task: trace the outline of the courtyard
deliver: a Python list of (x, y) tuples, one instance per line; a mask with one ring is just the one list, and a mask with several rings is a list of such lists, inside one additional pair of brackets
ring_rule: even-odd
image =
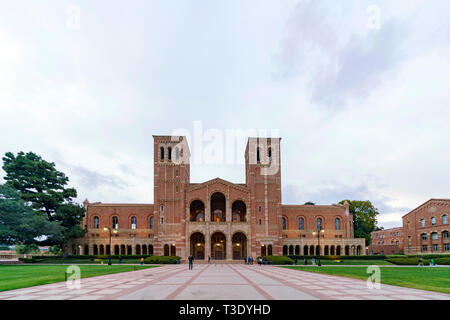
[[(69, 289), (65, 283), (61, 282), (19, 289), (0, 292), (0, 300), (156, 300), (339, 300), (450, 300), (450, 294), (408, 288), (383, 284), (380, 289), (369, 289), (364, 280), (279, 267), (237, 264), (205, 264), (195, 265), (193, 270), (188, 270), (187, 264), (179, 265), (166, 265), (154, 268), (83, 278), (79, 289)], [(450, 272), (449, 267), (440, 269)], [(396, 267), (385, 267), (391, 269)]]

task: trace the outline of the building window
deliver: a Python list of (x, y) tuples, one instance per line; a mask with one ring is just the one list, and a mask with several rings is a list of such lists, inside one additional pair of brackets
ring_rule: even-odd
[(160, 208), (160, 212), (164, 212), (164, 205), (161, 205)]
[(170, 146), (168, 149), (168, 160), (171, 160), (172, 158), (172, 149)]
[(282, 219), (282, 229), (285, 230), (286, 230), (286, 219), (284, 216)]
[(270, 163), (272, 160), (272, 150), (269, 146), (268, 151), (268, 157)]
[(299, 218), (298, 221), (298, 229), (300, 230), (304, 230), (304, 220), (303, 218)]
[(446, 243), (445, 245), (444, 243), (444, 251), (450, 251), (450, 243)]
[(258, 146), (257, 151), (257, 162), (260, 162), (260, 150)]
[(340, 220), (339, 218), (335, 218), (335, 230), (340, 230)]
[(433, 251), (438, 251), (438, 244), (433, 244)]
[(118, 229), (118, 218), (117, 216), (113, 216), (112, 219), (112, 228), (114, 229)]
[(443, 224), (448, 224), (448, 215), (444, 214), (446, 215), (443, 215), (442, 220), (443, 218)]
[(322, 228), (322, 220), (321, 218), (317, 218), (316, 221), (316, 226), (317, 230), (321, 230)]
[(179, 175), (178, 169), (176, 169), (175, 173), (177, 178)]
[(175, 156), (176, 160), (179, 160), (180, 154), (179, 148), (177, 146), (175, 149)]
[(427, 240), (427, 234), (422, 234), (421, 236), (422, 240)]
[(438, 233), (434, 232), (430, 235), (432, 236), (432, 240), (437, 240), (438, 238)]
[(442, 234), (442, 238), (444, 239), (448, 239), (449, 237), (449, 231), (443, 231)]
[(436, 225), (436, 217), (432, 217), (431, 220), (431, 225)]
[(176, 191), (178, 194), (179, 189), (177, 185), (176, 187)]
[(150, 229), (153, 229), (154, 227), (154, 219), (153, 215), (150, 219), (150, 226), (149, 224)]
[(94, 218), (94, 222), (93, 227), (94, 229), (98, 229), (99, 227), (99, 217), (95, 216)]
[(407, 227), (409, 230), (411, 226), (410, 225), (410, 221), (407, 221)]
[(160, 159), (163, 160), (164, 160), (164, 147), (161, 147), (160, 150)]
[(162, 225), (163, 223), (164, 225), (164, 217), (161, 217), (161, 221), (160, 219)]
[(263, 220), (259, 219), (259, 225), (263, 224), (262, 223), (262, 221)]
[(428, 249), (427, 245), (423, 245), (422, 247), (422, 251), (424, 251), (424, 252), (428, 250)]
[(425, 227), (425, 219), (421, 219), (420, 221), (421, 223), (421, 227)]
[(262, 208), (260, 205), (258, 208), (259, 213), (260, 211), (261, 213)]
[(137, 227), (137, 219), (134, 215), (131, 219), (131, 227), (132, 229), (136, 229)]

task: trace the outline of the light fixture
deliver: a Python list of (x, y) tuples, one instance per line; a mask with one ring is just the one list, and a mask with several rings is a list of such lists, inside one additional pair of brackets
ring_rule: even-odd
[(239, 247), (241, 245), (238, 243), (235, 245)]

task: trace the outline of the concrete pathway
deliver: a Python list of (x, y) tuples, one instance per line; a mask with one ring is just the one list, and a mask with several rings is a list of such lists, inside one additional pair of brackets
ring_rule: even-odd
[(438, 293), (386, 285), (381, 285), (381, 289), (368, 289), (365, 281), (341, 277), (313, 273), (271, 266), (219, 264), (208, 264), (195, 265), (193, 270), (189, 270), (186, 264), (180, 265), (170, 265), (130, 272), (81, 279), (81, 289), (68, 289), (65, 282), (0, 292), (0, 299), (14, 300), (110, 300), (117, 299), (122, 300), (163, 299), (212, 300), (270, 300), (274, 299), (295, 300), (315, 300), (319, 299), (334, 300), (393, 300), (450, 300), (450, 294)]

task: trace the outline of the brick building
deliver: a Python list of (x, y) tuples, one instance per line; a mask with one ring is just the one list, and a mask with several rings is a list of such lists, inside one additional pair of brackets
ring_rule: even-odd
[(376, 231), (372, 233), (372, 241), (371, 248), (373, 254), (390, 254), (400, 252), (408, 254), (429, 253), (450, 253), (450, 238), (449, 233), (450, 227), (449, 223), (450, 207), (450, 199), (430, 199), (402, 217), (402, 227)]
[(393, 228), (371, 232), (371, 236), (372, 240), (371, 246), (371, 250), (372, 254), (394, 254), (398, 253), (403, 252), (403, 227), (396, 227), (398, 228)]
[(110, 229), (112, 233), (111, 254), (138, 254), (177, 255), (184, 259), (191, 254), (199, 260), (210, 258), (217, 260), (240, 260), (247, 256), (295, 254), (348, 255), (366, 254), (365, 240), (353, 237), (353, 217), (349, 210), (349, 205), (283, 205), (281, 190), (280, 144), (281, 138), (249, 138), (245, 152), (245, 183), (232, 183), (219, 178), (200, 183), (190, 183), (190, 151), (185, 137), (154, 136), (154, 204), (109, 204), (84, 202), (87, 212), (82, 224), (89, 230), (84, 238), (78, 239), (69, 244), (73, 254), (107, 254), (110, 250)]
[(404, 253), (450, 253), (450, 240), (449, 233), (450, 227), (449, 223), (450, 207), (450, 199), (431, 199), (402, 217), (404, 234)]

